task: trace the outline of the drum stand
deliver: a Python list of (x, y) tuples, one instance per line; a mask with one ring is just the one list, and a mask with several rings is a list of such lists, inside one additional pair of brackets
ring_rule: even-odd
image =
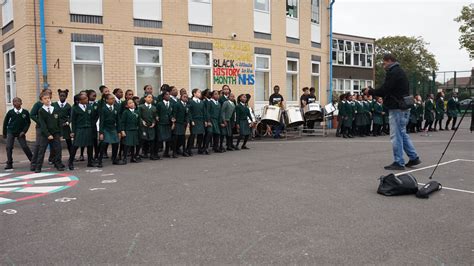
[(330, 116), (324, 116), (323, 119), (323, 121), (317, 122), (315, 122), (314, 127), (313, 129), (305, 128), (302, 129), (302, 135), (305, 136), (320, 136), (325, 137), (328, 135), (327, 120), (327, 118)]

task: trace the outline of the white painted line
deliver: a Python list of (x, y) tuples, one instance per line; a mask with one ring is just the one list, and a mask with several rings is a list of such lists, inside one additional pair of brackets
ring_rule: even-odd
[[(355, 142), (353, 139), (341, 140), (336, 140), (322, 139), (320, 140), (287, 140), (289, 141), (283, 140), (272, 140), (264, 141), (260, 140), (249, 142), (252, 144), (264, 144), (275, 143), (282, 144), (303, 143), (349, 143), (353, 144), (360, 143), (390, 143), (390, 139), (384, 140), (364, 140), (358, 139)], [(449, 142), (446, 140), (412, 140), (413, 143), (436, 143), (440, 144), (447, 143)], [(453, 140), (452, 143), (474, 143), (474, 140)]]
[(474, 162), (474, 160), (464, 159), (458, 159), (461, 161), (470, 162)]
[[(442, 189), (443, 191), (443, 189), (455, 191), (468, 193), (473, 194), (474, 194), (474, 191), (463, 190), (454, 188), (446, 187), (443, 186)], [(422, 183), (418, 183), (419, 185), (423, 186), (426, 184)]]
[(0, 188), (0, 192), (8, 192), (13, 191), (20, 188), (21, 187), (14, 187), (12, 188)]
[(4, 177), (5, 176), (10, 175), (10, 173), (0, 173), (0, 177)]
[(21, 182), (17, 182), (4, 184), (0, 184), (0, 187), (17, 186), (25, 185), (29, 182), (23, 181)]
[(3, 202), (8, 202), (13, 201), (11, 199), (0, 197), (0, 204)]
[(59, 177), (57, 178), (53, 178), (40, 180), (26, 181), (17, 182), (2, 184), (0, 184), (0, 187), (4, 187), (17, 186), (29, 184), (40, 184), (53, 183), (57, 183), (68, 182), (72, 180), (68, 177)]
[[(37, 187), (26, 187), (14, 192), (31, 193), (46, 193), (51, 192), (58, 189), (64, 187), (62, 186), (42, 186), (44, 187), (39, 186)], [(0, 190), (2, 189), (1, 187)]]
[[(404, 174), (410, 173), (427, 169), (436, 167), (436, 164), (434, 164), (432, 165), (420, 168), (418, 168), (411, 170), (399, 173), (398, 173), (394, 176), (398, 176)], [(441, 163), (438, 165), (440, 166), (455, 162), (462, 160), (460, 159), (457, 159), (453, 160)]]
[(19, 181), (15, 179), (31, 179), (48, 176), (56, 174), (54, 173), (32, 173), (34, 174), (29, 174), (21, 176), (15, 177), (16, 178), (14, 179), (10, 179), (0, 180), (0, 183), (6, 183), (14, 181)]

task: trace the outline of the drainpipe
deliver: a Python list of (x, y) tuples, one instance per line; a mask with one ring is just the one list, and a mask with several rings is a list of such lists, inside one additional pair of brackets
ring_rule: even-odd
[[(329, 44), (330, 48), (329, 57), (329, 79), (328, 83), (329, 83), (328, 104), (332, 103), (333, 95), (333, 85), (332, 81), (333, 77), (333, 63), (332, 56), (333, 48), (332, 44), (333, 38), (333, 5), (335, 2), (335, 0), (331, 0), (331, 1), (328, 8), (329, 10)], [(332, 121), (328, 121), (328, 127), (332, 129)]]
[(41, 46), (42, 68), (43, 74), (43, 87), (45, 90), (49, 86), (47, 81), (48, 75), (47, 63), (46, 42), (45, 24), (44, 5), (44, 0), (40, 0), (39, 2), (40, 22)]

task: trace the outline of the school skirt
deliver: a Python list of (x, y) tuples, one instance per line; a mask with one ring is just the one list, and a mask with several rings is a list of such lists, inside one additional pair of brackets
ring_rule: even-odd
[(434, 121), (434, 117), (433, 112), (427, 111), (429, 112), (425, 112), (424, 117), (424, 118), (427, 122), (431, 122)]
[(155, 140), (155, 135), (156, 131), (155, 128), (141, 127), (140, 130), (140, 139), (147, 141), (150, 141)]
[(196, 120), (194, 121), (195, 125), (191, 127), (191, 134), (199, 135), (200, 134), (205, 134), (204, 121), (198, 120)]
[(232, 131), (233, 127), (233, 123), (231, 121), (227, 121), (227, 126), (222, 128), (221, 126), (221, 135), (227, 136), (231, 136), (233, 135)]
[(444, 119), (444, 111), (441, 112), (437, 113), (436, 114), (436, 118), (437, 120), (441, 120)]
[(246, 136), (251, 134), (251, 132), (248, 121), (246, 120), (241, 120), (243, 121), (239, 121), (239, 125), (240, 129), (239, 128), (240, 134), (240, 136)]
[(171, 130), (171, 125), (157, 125), (159, 133), (158, 138), (161, 141), (168, 141), (170, 140), (172, 135)]
[(215, 134), (221, 134), (220, 125), (218, 121), (218, 119), (211, 119), (211, 124), (212, 124), (210, 128), (210, 133)]
[(71, 129), (69, 125), (65, 126), (62, 126), (61, 129), (61, 135), (63, 139), (71, 139), (70, 135), (71, 133)]
[(368, 120), (366, 114), (364, 113), (359, 113), (357, 114), (356, 115), (355, 122), (356, 126), (364, 126), (368, 124)]
[(458, 115), (458, 111), (456, 110), (448, 110), (447, 113), (448, 117), (457, 117)]
[(120, 139), (119, 139), (117, 130), (108, 130), (106, 131), (103, 132), (104, 139), (103, 137), (103, 142), (106, 143), (112, 144), (119, 143)]
[[(352, 127), (353, 117), (351, 116), (347, 116), (341, 121), (343, 121), (343, 125), (344, 127), (348, 127), (350, 128)], [(346, 118), (348, 119), (345, 119)]]
[(76, 128), (76, 131), (74, 136), (73, 145), (79, 147), (85, 147), (93, 145), (92, 131), (91, 128)]
[(124, 145), (129, 146), (135, 146), (139, 145), (139, 131), (137, 130), (125, 130), (126, 136), (124, 139)]
[(180, 136), (185, 135), (186, 131), (186, 124), (184, 123), (175, 123), (175, 130), (174, 128), (173, 133), (174, 135), (178, 135)]

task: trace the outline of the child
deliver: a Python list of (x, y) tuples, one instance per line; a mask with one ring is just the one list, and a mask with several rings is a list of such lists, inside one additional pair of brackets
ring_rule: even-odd
[(60, 141), (61, 131), (61, 127), (59, 117), (59, 111), (51, 105), (51, 98), (50, 93), (46, 92), (40, 93), (40, 99), (43, 105), (41, 109), (38, 112), (38, 121), (40, 126), (41, 136), (39, 144), (39, 149), (38, 156), (37, 160), (35, 164), (35, 173), (40, 173), (42, 167), (47, 146), (51, 144), (51, 151), (54, 155), (52, 161), (54, 165), (58, 171), (64, 171), (64, 166), (61, 161), (61, 145)]
[(166, 144), (164, 153), (162, 157), (170, 158), (169, 152), (171, 148), (172, 151), (171, 158), (177, 158), (176, 153), (176, 148), (172, 139), (172, 129), (174, 129), (176, 120), (175, 117), (174, 105), (170, 101), (170, 94), (167, 90), (162, 93), (162, 99), (157, 105), (157, 109), (158, 121), (157, 126), (159, 134), (158, 136), (160, 143), (165, 142)]
[(178, 103), (175, 104), (175, 127), (173, 131), (173, 137), (174, 145), (177, 152), (182, 147), (182, 154), (184, 158), (189, 156), (186, 151), (185, 146), (185, 135), (188, 122), (189, 118), (189, 113), (187, 104), (188, 100), (187, 94), (182, 94)]
[(448, 102), (447, 105), (447, 111), (448, 119), (445, 126), (445, 130), (449, 130), (449, 127), (448, 127), (452, 119), (453, 122), (452, 125), (451, 130), (455, 130), (456, 127), (457, 117), (460, 112), (460, 105), (458, 101), (457, 93), (455, 92), (453, 92), (452, 96)]
[(117, 110), (117, 105), (115, 105), (115, 97), (111, 94), (107, 94), (105, 97), (105, 104), (99, 112), (99, 140), (101, 141), (100, 148), (99, 161), (97, 166), (100, 168), (102, 167), (102, 163), (103, 155), (106, 153), (107, 145), (110, 144), (112, 145), (112, 161), (114, 165), (124, 165), (123, 161), (119, 161), (117, 158), (120, 136), (119, 132), (121, 128), (119, 113), (119, 110)]
[[(90, 135), (92, 143), (94, 154), (93, 159), (92, 156), (91, 155), (91, 159), (97, 160), (99, 155), (99, 149), (97, 132), (98, 110), (98, 104), (96, 101), (97, 95), (95, 91), (96, 90), (86, 90), (85, 92), (88, 100), (88, 104), (86, 105), (90, 106), (91, 111), (90, 112), (89, 116), (91, 117)], [(84, 161), (84, 150), (86, 146), (81, 146), (80, 153), (79, 161)], [(80, 98), (82, 93), (82, 91), (79, 95)], [(88, 158), (89, 160), (89, 155)]]
[[(43, 104), (41, 100), (38, 100), (33, 106), (30, 113), (30, 118), (36, 123), (35, 130), (36, 130), (35, 141), (33, 145), (33, 156), (31, 160), (31, 164), (30, 168), (31, 172), (36, 170), (36, 163), (38, 160), (39, 148), (41, 136), (40, 125), (38, 119), (38, 113), (41, 108)], [(52, 92), (50, 89), (44, 89), (42, 92), (49, 94), (51, 98)]]
[[(210, 106), (211, 90), (207, 89), (205, 89), (202, 93), (202, 100), (204, 104), (205, 112), (205, 128), (204, 141), (203, 146), (202, 153), (209, 155), (209, 153), (208, 148), (211, 141), (212, 134), (211, 129), (210, 117), (209, 116)], [(202, 154), (199, 152), (198, 150), (198, 154)]]
[(416, 108), (416, 112), (415, 112), (417, 117), (416, 130), (417, 132), (421, 132), (422, 131), (423, 113), (423, 103), (420, 95), (418, 93), (415, 97), (415, 101), (417, 104), (415, 110)]
[(383, 105), (383, 100), (381, 97), (377, 97), (377, 101), (373, 106), (373, 136), (380, 136), (383, 123), (383, 116), (385, 113), (384, 114), (382, 103)]
[(122, 89), (118, 88), (117, 88), (113, 90), (113, 94), (115, 98), (115, 103), (121, 105), (122, 103), (122, 99), (124, 94)]
[[(433, 131), (432, 127), (434, 119), (434, 111), (433, 94), (428, 94), (425, 102), (424, 115), (425, 120), (425, 124), (423, 130), (427, 130), (428, 127), (428, 131)], [(434, 130), (436, 131), (436, 127)]]
[(226, 150), (230, 151), (234, 151), (233, 138), (233, 132), (232, 132), (235, 122), (235, 105), (234, 103), (235, 99), (235, 95), (232, 93), (230, 93), (227, 100), (222, 104), (221, 117), (222, 124), (221, 125), (221, 140), (220, 142), (221, 150), (223, 150), (223, 138), (226, 137), (226, 146), (227, 146)]
[(188, 139), (187, 146), (186, 148), (188, 155), (192, 156), (192, 146), (193, 148), (195, 138), (197, 138), (197, 143), (198, 153), (201, 154), (203, 153), (203, 140), (205, 132), (205, 126), (208, 124), (205, 122), (206, 112), (203, 101), (201, 101), (201, 91), (196, 88), (192, 90), (192, 94), (193, 98), (188, 102), (189, 109), (190, 129), (191, 133)]
[[(128, 100), (130, 100), (133, 96), (133, 91), (131, 90), (127, 90), (125, 93), (125, 100), (119, 102), (119, 116), (122, 117), (122, 113), (127, 109)], [(119, 151), (118, 158), (122, 159), (123, 155), (124, 148), (124, 138), (121, 138), (120, 141)], [(116, 98), (120, 96), (121, 98), (120, 92), (114, 90)]]
[(136, 109), (135, 102), (131, 99), (124, 101), (127, 103), (126, 108), (123, 112), (121, 116), (121, 123), (122, 127), (121, 132), (123, 139), (124, 149), (122, 162), (127, 165), (127, 157), (130, 151), (131, 157), (130, 163), (137, 163), (141, 161), (139, 154), (139, 115)]
[(241, 94), (238, 98), (238, 103), (235, 109), (237, 125), (236, 124), (238, 131), (239, 129), (239, 137), (237, 142), (237, 146), (239, 146), (239, 144), (242, 138), (244, 138), (243, 144), (241, 148), (241, 149), (246, 150), (244, 149), (249, 149), (246, 145), (247, 142), (251, 133), (250, 127), (249, 124), (248, 119), (252, 119), (250, 112), (250, 111), (246, 105), (247, 99), (245, 94)]
[(340, 111), (340, 113), (342, 117), (342, 130), (343, 138), (353, 138), (352, 131), (352, 120), (353, 122), (354, 109), (352, 103), (352, 96), (350, 93), (346, 94), (346, 101), (343, 105)]
[(345, 94), (341, 94), (339, 97), (338, 108), (337, 122), (336, 137), (340, 137), (341, 136), (343, 120), (343, 116), (342, 116), (341, 112), (346, 103), (345, 99), (346, 97), (346, 95)]
[(367, 95), (363, 95), (363, 104), (364, 120), (365, 124), (364, 122), (363, 132), (365, 136), (370, 136), (370, 132), (372, 121), (372, 115), (371, 111), (372, 107)]
[[(125, 100), (121, 102), (121, 106), (120, 111), (121, 115), (127, 108), (128, 104), (128, 100), (132, 100), (134, 96), (134, 94), (133, 90), (127, 89), (129, 90), (126, 90), (124, 98), (125, 98)], [(138, 106), (137, 104), (136, 106)]]
[(71, 152), (72, 146), (72, 141), (70, 136), (71, 134), (70, 122), (71, 116), (71, 106), (70, 104), (66, 102), (68, 95), (69, 90), (68, 89), (64, 90), (58, 89), (59, 101), (52, 104), (52, 106), (58, 110), (59, 112), (59, 117), (61, 128), (61, 135), (64, 140), (65, 140), (69, 154), (70, 156)]
[(444, 118), (445, 109), (444, 104), (444, 93), (442, 92), (438, 92), (436, 99), (435, 108), (436, 118), (434, 126), (436, 130), (436, 128), (439, 123), (439, 129), (440, 131), (444, 131), (444, 129), (442, 127), (442, 121)]
[(218, 101), (219, 97), (219, 94), (217, 90), (213, 90), (211, 94), (211, 99), (209, 102), (209, 111), (210, 125), (209, 130), (210, 128), (210, 134), (212, 134), (213, 142), (213, 151), (217, 153), (223, 153), (223, 148), (219, 149), (220, 131), (220, 126), (221, 122), (222, 122), (220, 113), (221, 109), (221, 106)]
[(362, 95), (358, 95), (356, 100), (355, 103), (355, 122), (356, 130), (357, 134), (361, 137), (365, 137), (365, 132), (366, 118), (363, 101), (362, 100)]
[(78, 94), (77, 97), (79, 102), (72, 107), (71, 117), (72, 131), (71, 136), (73, 139), (73, 144), (68, 162), (68, 166), (70, 170), (74, 170), (74, 158), (79, 147), (82, 151), (87, 146), (87, 167), (94, 167), (93, 160), (93, 155), (94, 141), (97, 141), (93, 137), (96, 133), (95, 129), (96, 127), (94, 120), (94, 106), (89, 104), (89, 98), (84, 94)]
[(27, 157), (31, 162), (33, 155), (27, 144), (25, 135), (27, 132), (31, 124), (29, 112), (26, 110), (21, 108), (22, 104), (22, 100), (16, 96), (12, 101), (14, 108), (10, 110), (6, 113), (3, 124), (3, 136), (6, 140), (6, 144), (7, 160), (5, 170), (13, 169), (13, 159), (12, 154), (14, 146), (14, 141), (16, 137), (20, 144), (22, 149)]
[(147, 94), (144, 98), (144, 104), (139, 105), (140, 125), (140, 132), (142, 143), (142, 147), (146, 146), (149, 150), (145, 151), (144, 158), (148, 158), (146, 152), (150, 152), (149, 160), (158, 160), (160, 159), (155, 149), (155, 129), (157, 113), (156, 107), (153, 104), (154, 98), (152, 94)]
[(219, 99), (219, 103), (222, 105), (223, 103), (227, 101), (231, 92), (231, 91), (230, 87), (226, 84), (224, 85), (223, 85), (221, 90), (222, 94)]

